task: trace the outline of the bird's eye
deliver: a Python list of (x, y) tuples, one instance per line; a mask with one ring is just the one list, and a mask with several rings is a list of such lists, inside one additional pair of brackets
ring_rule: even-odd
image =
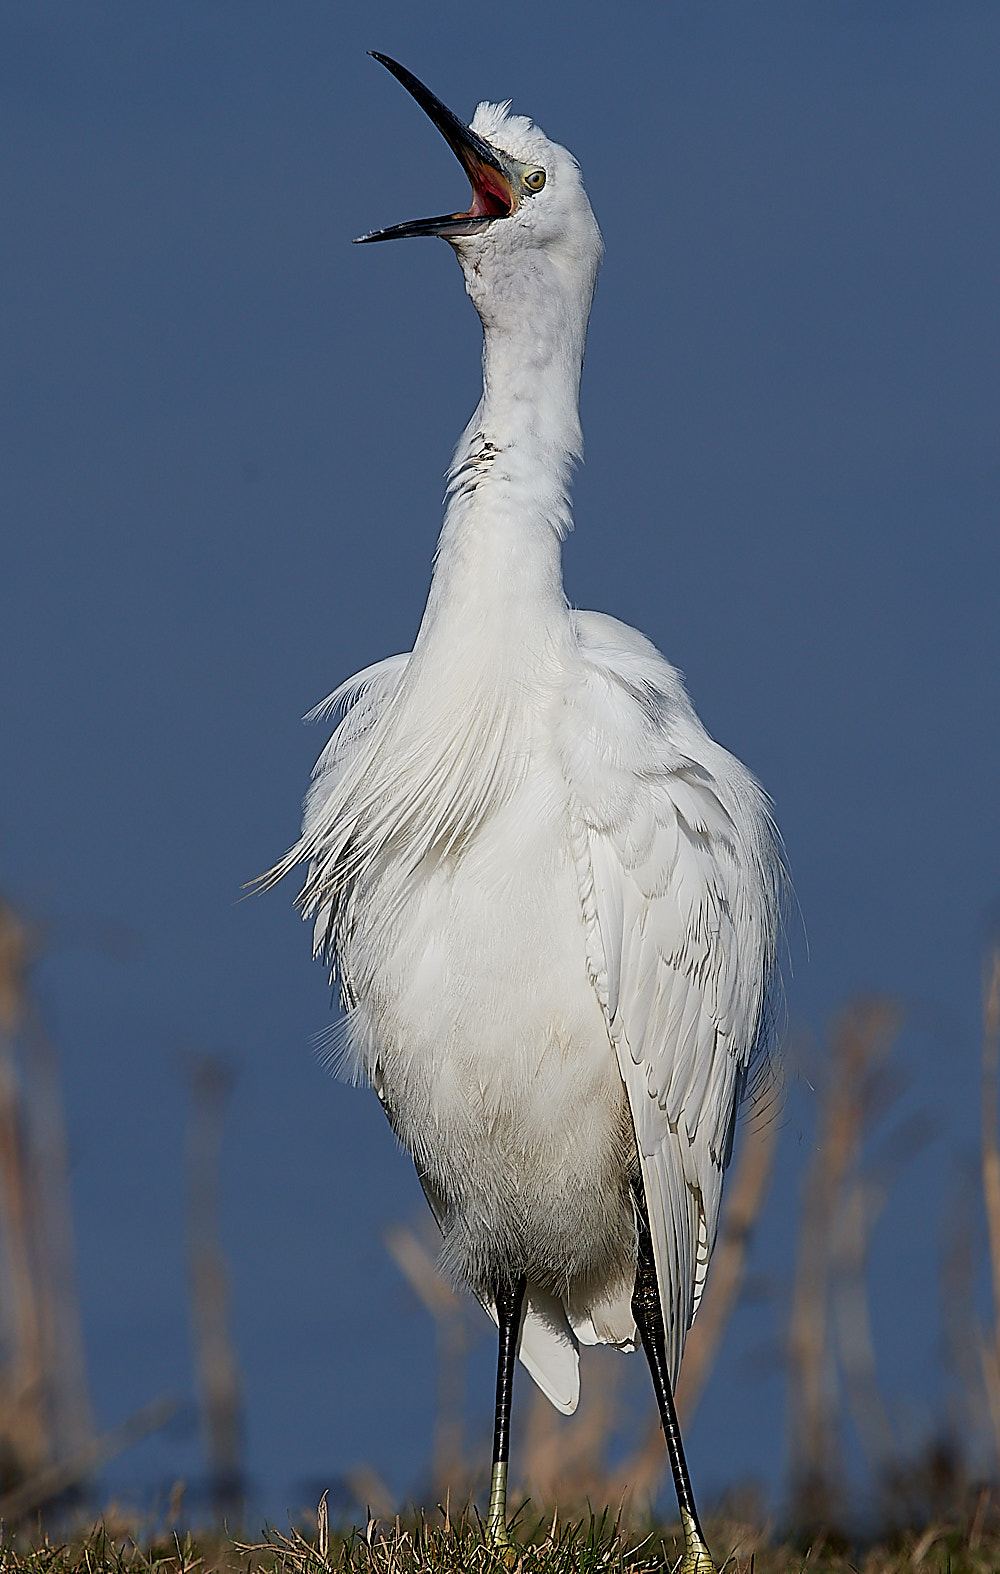
[(523, 178), (524, 185), (532, 192), (538, 192), (543, 188), (546, 182), (546, 173), (544, 169), (536, 168), (526, 173)]

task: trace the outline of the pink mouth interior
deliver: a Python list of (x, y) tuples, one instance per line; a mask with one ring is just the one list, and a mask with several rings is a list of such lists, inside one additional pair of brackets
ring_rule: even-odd
[(508, 216), (512, 210), (512, 203), (509, 191), (498, 175), (487, 166), (479, 165), (471, 173), (474, 195), (468, 217), (491, 217)]

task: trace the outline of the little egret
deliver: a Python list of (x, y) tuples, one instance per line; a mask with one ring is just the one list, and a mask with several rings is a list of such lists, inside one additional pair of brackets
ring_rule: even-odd
[(569, 477), (582, 448), (577, 395), (602, 241), (573, 156), (508, 106), (482, 103), (467, 127), (403, 66), (375, 55), (421, 105), (463, 164), (474, 193), (469, 211), (395, 225), (360, 240), (441, 235), (454, 249), (484, 329), (482, 398), (455, 452), (429, 596), (413, 649), (367, 668), (339, 687), (313, 714), (344, 713), (314, 770), (300, 839), (271, 875), (309, 863), (299, 902), (343, 996), (345, 1058), (354, 1076), (373, 1085), (393, 1129), (410, 1154), (443, 1236), (444, 1269), (471, 1288), (499, 1325), (499, 1351), (488, 1532), (504, 1546), (511, 1393), (516, 1356), (557, 1409), (570, 1413), (578, 1403), (578, 1343), (642, 1344), (649, 1363), (681, 1510), (685, 1574), (713, 1570), (695, 1507), (671, 1394), (712, 1251), (738, 1107), (759, 1040), (778, 927), (781, 861), (765, 795), (749, 772), (705, 733), (678, 674), (642, 635), (609, 616), (570, 609), (561, 585), (561, 542), (570, 527)]

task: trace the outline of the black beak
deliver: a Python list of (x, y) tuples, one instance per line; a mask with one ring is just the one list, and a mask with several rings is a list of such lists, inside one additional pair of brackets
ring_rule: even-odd
[(506, 169), (503, 156), (469, 128), (407, 69), (387, 56), (371, 51), (371, 55), (388, 69), (414, 98), (439, 130), (465, 169), (473, 189), (473, 203), (467, 212), (405, 222), (357, 237), (359, 243), (423, 235), (435, 235), (450, 239), (478, 233), (489, 223), (509, 215), (516, 204), (512, 182), (513, 167)]

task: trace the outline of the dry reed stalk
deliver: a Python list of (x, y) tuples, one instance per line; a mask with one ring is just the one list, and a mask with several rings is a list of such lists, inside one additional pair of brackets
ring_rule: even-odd
[(522, 1486), (536, 1504), (559, 1504), (562, 1509), (577, 1508), (589, 1502), (618, 1505), (623, 1495), (616, 1473), (610, 1470), (606, 1458), (609, 1440), (620, 1417), (620, 1388), (624, 1372), (618, 1352), (585, 1347), (581, 1352), (581, 1398), (579, 1408), (571, 1418), (561, 1418), (537, 1388), (532, 1392), (527, 1427), (519, 1451), (518, 1469)]
[[(880, 1395), (868, 1293), (867, 1270), (874, 1230), (904, 1164), (921, 1149), (937, 1127), (931, 1111), (923, 1108), (896, 1122), (875, 1155), (863, 1159), (859, 1150), (845, 1177), (841, 1207), (833, 1244), (832, 1309), (837, 1352), (846, 1400), (861, 1444), (881, 1484), (897, 1497), (911, 1472), (900, 1463), (895, 1433)], [(897, 1077), (877, 1066), (884, 1049), (873, 1059), (873, 1068), (863, 1079), (860, 1102), (865, 1137), (870, 1126), (882, 1121), (904, 1086)]]
[(28, 996), (28, 1016), (22, 1037), (27, 1081), (30, 1089), (32, 1173), (40, 1227), (36, 1244), (40, 1280), (48, 1287), (40, 1298), (41, 1336), (44, 1364), (50, 1376), (50, 1421), (56, 1457), (76, 1454), (88, 1446), (94, 1435), (77, 1282), (75, 1244), (71, 1205), (70, 1162), (60, 1073), (55, 1049), (43, 1026), (33, 1000)]
[(471, 1487), (473, 1475), (464, 1445), (465, 1367), (469, 1344), (466, 1301), (455, 1293), (438, 1272), (434, 1255), (412, 1229), (399, 1225), (386, 1230), (384, 1239), (389, 1252), (419, 1299), (431, 1315), (435, 1325), (437, 1389), (432, 1464), (434, 1488), (439, 1497), (450, 1489), (461, 1501)]
[(980, 1342), (980, 1365), (982, 1378), (993, 1435), (995, 1458), (1000, 1450), (1000, 1366), (998, 1362), (996, 1349), (988, 1335), (982, 1335)]
[(49, 1503), (93, 1476), (112, 1459), (166, 1424), (178, 1410), (177, 1403), (165, 1395), (143, 1407), (119, 1427), (100, 1437), (93, 1438), (75, 1453), (43, 1468), (0, 1497), (0, 1521), (6, 1529), (21, 1522)]
[(523, 1476), (526, 1490), (539, 1505), (559, 1501), (560, 1467), (565, 1426), (555, 1409), (538, 1389), (533, 1390), (527, 1410), (527, 1423), (518, 1453), (519, 1469), (523, 1462)]
[(699, 1403), (744, 1282), (748, 1252), (754, 1228), (765, 1201), (772, 1174), (778, 1128), (777, 1120), (768, 1118), (743, 1133), (738, 1159), (726, 1188), (725, 1202), (703, 1301), (687, 1339), (683, 1363), (675, 1397), (682, 1424), (689, 1425)]
[[(742, 1288), (753, 1231), (764, 1204), (773, 1170), (779, 1124), (771, 1118), (747, 1129), (738, 1148), (740, 1156), (726, 1187), (718, 1237), (702, 1303), (687, 1339), (683, 1363), (675, 1397), (682, 1426), (689, 1426), (705, 1389)], [(660, 1423), (654, 1418), (645, 1428), (641, 1441), (609, 1480), (609, 1501), (625, 1500), (633, 1514), (649, 1514), (666, 1471), (666, 1457)]]
[(27, 1017), (27, 975), (36, 955), (35, 937), (11, 909), (4, 903), (0, 907), (0, 1182), (8, 1300), (5, 1307), (10, 1344), (2, 1384), (3, 1413), (1, 1417), (4, 1476), (17, 1480), (41, 1470), (49, 1463), (51, 1448), (45, 1392), (38, 1283), (32, 1256), (32, 1242), (38, 1231), (33, 1215), (32, 1180), (16, 1058), (15, 1043)]
[(359, 1465), (346, 1472), (344, 1478), (357, 1504), (365, 1506), (369, 1520), (387, 1520), (392, 1518), (396, 1511), (396, 1501), (389, 1489), (382, 1479), (370, 1466)]
[(998, 1111), (1000, 1072), (1000, 947), (995, 947), (985, 961), (983, 975), (983, 1029), (981, 1097), (981, 1172), (988, 1236), (993, 1305), (993, 1328), (981, 1336), (981, 1362), (993, 1431), (995, 1463), (1000, 1468), (1000, 1141), (998, 1137)]
[(892, 1428), (880, 1395), (866, 1279), (866, 1271), (871, 1234), (885, 1198), (883, 1193), (876, 1205), (873, 1189), (866, 1186), (861, 1175), (856, 1172), (847, 1183), (834, 1250), (834, 1287), (833, 1308), (837, 1338), (837, 1348), (847, 1399), (862, 1446), (875, 1467), (885, 1468), (893, 1456), (895, 1444)]
[(55, 1056), (31, 996), (29, 974), (41, 954), (41, 933), (23, 921), (0, 897), (0, 1209), (5, 1267), (3, 1301), (7, 1350), (0, 1385), (0, 1473), (10, 1487), (47, 1469), (59, 1458), (85, 1450), (92, 1435), (76, 1286), (64, 1117)]
[(176, 1403), (161, 1397), (104, 1437), (94, 1437), (86, 1382), (74, 1263), (65, 1126), (56, 1057), (29, 989), (30, 971), (41, 954), (41, 935), (0, 898), (0, 1214), (5, 1272), (0, 1278), (0, 1298), (5, 1316), (6, 1349), (0, 1379), (0, 1523), (9, 1528), (87, 1481), (112, 1457), (164, 1423), (176, 1409)]
[[(844, 1214), (859, 1160), (863, 1135), (878, 1094), (874, 1072), (899, 1030), (899, 1010), (884, 998), (857, 1001), (845, 1010), (833, 1031), (817, 1143), (804, 1185), (799, 1247), (788, 1336), (789, 1403), (789, 1444), (795, 1517), (804, 1525), (828, 1524), (839, 1474), (839, 1398), (836, 1362), (831, 1335), (831, 1305), (838, 1275), (848, 1271), (858, 1280), (864, 1261), (863, 1228), (860, 1261), (856, 1246), (844, 1256)], [(854, 1286), (854, 1320), (864, 1291), (863, 1284)]]
[(977, 1178), (967, 1173), (950, 1200), (942, 1231), (941, 1312), (946, 1368), (951, 1377), (947, 1431), (953, 1438), (962, 1440), (963, 1451), (967, 1456), (976, 1454), (984, 1436), (991, 1433), (990, 1421), (984, 1407), (981, 1358), (982, 1332), (975, 1314), (976, 1256), (973, 1227)]
[(229, 1321), (229, 1278), (221, 1238), (220, 1222), (222, 1133), (225, 1108), (233, 1087), (233, 1073), (221, 1060), (206, 1056), (193, 1059), (189, 1074), (191, 1097), (186, 1150), (186, 1223), (192, 1324), (202, 1424), (214, 1508), (225, 1518), (241, 1514), (244, 1494), (242, 1381)]
[(606, 1502), (622, 1503), (632, 1521), (647, 1519), (652, 1516), (653, 1508), (667, 1469), (667, 1460), (662, 1429), (658, 1420), (646, 1422), (639, 1444), (615, 1472), (609, 1474)]

